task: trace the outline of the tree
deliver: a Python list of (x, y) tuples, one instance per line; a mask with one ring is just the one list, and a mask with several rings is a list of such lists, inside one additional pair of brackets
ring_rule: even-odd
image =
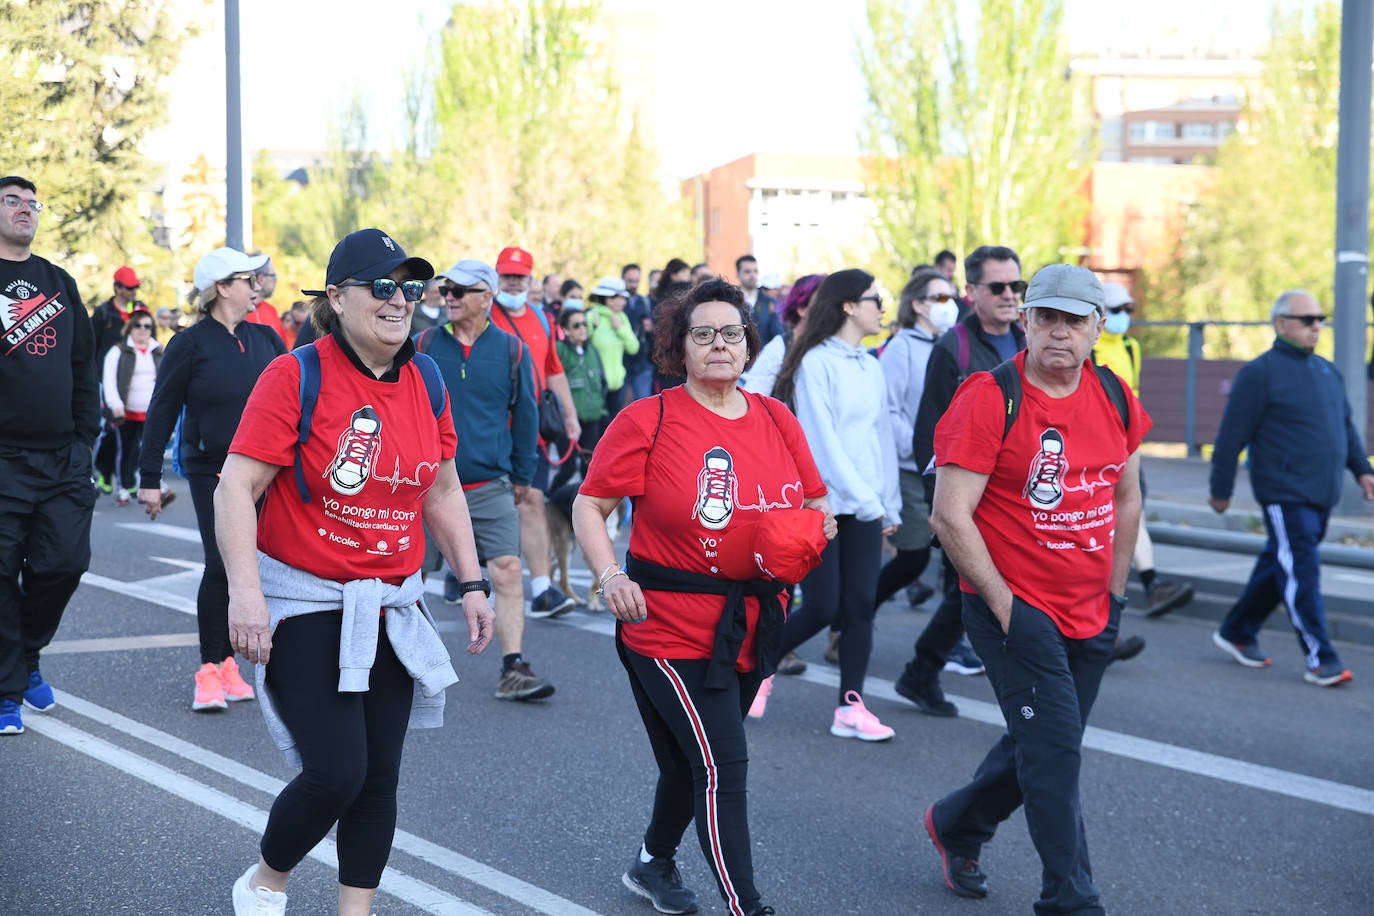
[(859, 44), (859, 61), (871, 112), (860, 139), (866, 155), (866, 184), (879, 212), (878, 234), (901, 278), (915, 264), (929, 262), (941, 247), (963, 254), (984, 243), (1015, 247), (1028, 271), (1046, 263), (1071, 259), (1084, 238), (1087, 201), (1081, 190), (1092, 155), (1091, 125), (1077, 85), (1070, 81), (1062, 33), (1062, 0), (980, 0), (976, 17), (967, 16), (968, 4), (953, 0), (867, 0), (868, 33)]
[[(1331, 2), (1271, 17), (1271, 36), (1259, 85), (1246, 99), (1240, 129), (1223, 143), (1216, 160), (1216, 182), (1202, 194), (1185, 217), (1177, 259), (1153, 282), (1151, 317), (1193, 320), (1267, 321), (1272, 302), (1283, 289), (1308, 288), (1322, 302), (1332, 301), (1341, 12), (1339, 3)], [(1269, 329), (1231, 329), (1208, 332), (1209, 356), (1253, 356), (1273, 334)]]
[(0, 160), (10, 163), (10, 169), (36, 181), (47, 204), (41, 245), (87, 283), (98, 273), (101, 287), (107, 286), (110, 265), (155, 258), (152, 222), (140, 211), (139, 195), (153, 188), (156, 172), (140, 150), (146, 135), (166, 121), (166, 78), (175, 66), (188, 29), (176, 21), (171, 0), (0, 0), (0, 107), (6, 126), (0, 133)]

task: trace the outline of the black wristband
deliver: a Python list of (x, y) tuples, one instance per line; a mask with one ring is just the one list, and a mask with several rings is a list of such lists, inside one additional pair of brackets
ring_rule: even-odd
[(1127, 605), (1129, 600), (1127, 595), (1123, 595), (1111, 594), (1111, 597), (1120, 603), (1123, 607)]
[(465, 595), (470, 592), (477, 591), (481, 591), (485, 596), (490, 597), (491, 591), (491, 586), (489, 581), (485, 579), (462, 581), (459, 584), (460, 595)]

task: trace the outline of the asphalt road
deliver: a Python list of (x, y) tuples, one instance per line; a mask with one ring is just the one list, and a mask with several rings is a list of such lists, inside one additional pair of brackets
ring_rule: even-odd
[[(42, 667), (59, 692), (59, 709), (26, 715), (27, 734), (0, 739), (6, 798), (0, 813), (0, 914), (226, 914), (231, 883), (255, 857), (257, 837), (276, 789), (294, 774), (269, 741), (256, 704), (238, 704), (217, 715), (189, 710), (197, 654), (193, 613), (199, 554), (190, 499), (181, 499), (156, 523), (102, 500), (95, 524), (93, 564)], [(1374, 647), (1346, 643), (1340, 648), (1358, 680), (1338, 690), (1305, 685), (1296, 645), (1286, 633), (1267, 637), (1272, 669), (1244, 670), (1210, 645), (1207, 615), (1190, 613), (1152, 622), (1129, 610), (1125, 630), (1147, 636), (1146, 652), (1109, 670), (1087, 740), (1081, 791), (1096, 878), (1109, 912), (1136, 914), (1368, 914), (1374, 912), (1374, 699)], [(547, 702), (519, 706), (493, 698), (500, 655), (466, 656), (453, 612), (438, 605), (462, 683), (449, 691), (446, 727), (410, 734), (403, 766), (398, 835), (376, 911), (383, 914), (651, 914), (650, 906), (621, 887), (619, 877), (640, 841), (655, 770), (602, 614), (528, 623), (525, 654), (559, 689)], [(812, 666), (802, 678), (780, 678), (765, 719), (751, 723), (751, 817), (758, 885), (779, 914), (1027, 914), (1039, 890), (1037, 858), (1018, 815), (983, 852), (993, 892), (984, 902), (955, 899), (944, 887), (920, 818), (927, 804), (968, 777), (1002, 727), (985, 678), (944, 677), (961, 716), (950, 721), (925, 717), (890, 690), (927, 615), (894, 601), (881, 611), (867, 691), (868, 706), (898, 732), (890, 743), (871, 745), (829, 736), (836, 680), (817, 643), (803, 649)], [(327, 842), (292, 877), (290, 913), (331, 914), (336, 899), (331, 847)], [(678, 854), (685, 880), (700, 892), (705, 913), (725, 913), (691, 834)]]

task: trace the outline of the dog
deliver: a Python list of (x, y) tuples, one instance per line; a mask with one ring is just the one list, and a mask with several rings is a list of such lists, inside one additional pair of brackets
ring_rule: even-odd
[[(591, 612), (605, 611), (605, 607), (593, 584), (585, 600), (573, 589), (570, 578), (571, 558), (575, 544), (575, 538), (570, 517), (552, 499), (545, 502), (545, 511), (550, 543), (551, 563), (551, 576), (559, 588)], [(606, 521), (608, 534), (614, 543), (629, 511), (628, 500), (623, 500)], [(594, 584), (598, 573), (587, 567), (590, 578)], [(585, 553), (582, 560), (585, 567)]]

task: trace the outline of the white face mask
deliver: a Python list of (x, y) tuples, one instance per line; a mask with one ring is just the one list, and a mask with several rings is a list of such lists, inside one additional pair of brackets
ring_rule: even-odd
[(1129, 329), (1131, 321), (1131, 314), (1124, 312), (1118, 313), (1109, 313), (1105, 319), (1104, 330), (1108, 333), (1118, 335), (1122, 335)]
[(938, 332), (943, 333), (953, 327), (958, 317), (958, 306), (954, 300), (941, 303), (933, 303), (930, 308), (929, 319), (935, 326)]

